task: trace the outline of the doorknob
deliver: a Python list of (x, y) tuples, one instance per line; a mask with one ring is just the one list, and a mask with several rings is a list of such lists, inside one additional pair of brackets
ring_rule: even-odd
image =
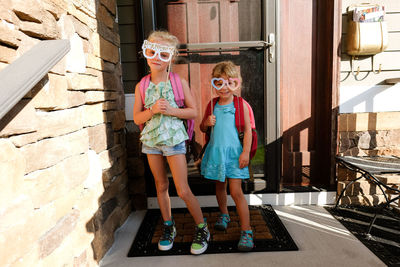
[(268, 61), (271, 63), (273, 63), (275, 59), (275, 35), (274, 33), (270, 33), (268, 36), (268, 42), (269, 46), (268, 53)]

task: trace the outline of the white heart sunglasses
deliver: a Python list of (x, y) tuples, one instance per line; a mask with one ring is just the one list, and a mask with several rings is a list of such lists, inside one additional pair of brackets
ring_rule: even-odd
[(158, 56), (161, 61), (168, 62), (170, 61), (172, 57), (175, 52), (175, 48), (171, 46), (167, 46), (156, 43), (148, 42), (150, 41), (145, 40), (142, 46), (143, 54), (146, 58), (151, 59), (155, 58), (158, 54)]
[(211, 81), (212, 86), (217, 90), (219, 90), (223, 88), (225, 84), (230, 90), (232, 90), (233, 91), (239, 88), (241, 84), (241, 82), (239, 78), (230, 78), (227, 80), (226, 80), (222, 78), (212, 78)]

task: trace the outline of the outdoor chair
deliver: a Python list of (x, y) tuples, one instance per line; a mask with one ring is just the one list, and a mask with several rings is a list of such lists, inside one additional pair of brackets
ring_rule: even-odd
[[(400, 174), (400, 157), (385, 157), (381, 156), (367, 157), (343, 156), (337, 156), (336, 159), (337, 163), (347, 169), (360, 174), (360, 176), (350, 181), (341, 192), (336, 202), (335, 209), (339, 206), (338, 205), (346, 190), (350, 185), (363, 178), (375, 185), (381, 190), (384, 196), (384, 202), (378, 205), (380, 209), (377, 209), (374, 216), (369, 225), (367, 235), (369, 235), (371, 230), (378, 215), (378, 211), (386, 208), (389, 209), (391, 204), (399, 200), (400, 196), (400, 191), (399, 189), (388, 185), (382, 182), (376, 175), (387, 174)], [(390, 200), (387, 194), (388, 190), (391, 193), (392, 197)]]

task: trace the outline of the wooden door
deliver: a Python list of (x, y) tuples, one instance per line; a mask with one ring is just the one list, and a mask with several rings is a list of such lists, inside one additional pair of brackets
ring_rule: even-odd
[[(239, 22), (238, 1), (217, 0), (211, 2), (195, 0), (165, 1), (159, 1), (157, 8), (160, 22), (168, 31), (177, 36), (181, 44), (200, 43), (239, 42)], [(211, 92), (210, 84), (211, 72), (215, 64), (211, 64), (190, 62), (190, 64), (175, 64), (173, 70), (190, 82), (190, 86), (193, 94), (197, 100), (198, 116), (195, 122), (196, 141), (203, 145), (204, 143), (204, 138), (199, 129), (200, 123), (207, 104), (211, 98)], [(220, 53), (211, 52), (206, 55), (217, 55)]]
[[(264, 147), (265, 119), (266, 106), (271, 107), (275, 112), (270, 116), (276, 117), (276, 98), (271, 93), (269, 101), (274, 101), (274, 105), (265, 105), (266, 78), (266, 70), (270, 67), (271, 85), (275, 82), (276, 64), (271, 62), (271, 67), (266, 66), (268, 46), (265, 41), (267, 28), (269, 33), (275, 33), (275, 23), (270, 26), (270, 21), (275, 21), (275, 5), (265, 4), (272, 1), (258, 0), (218, 0), (214, 1), (186, 0), (173, 1), (161, 0), (156, 2), (156, 23), (154, 28), (163, 28), (177, 36), (182, 46), (188, 49), (182, 49), (173, 70), (188, 80), (192, 91), (195, 97), (199, 114), (195, 126), (196, 141), (204, 145), (204, 134), (198, 129), (206, 107), (212, 96), (210, 80), (213, 67), (219, 62), (225, 60), (232, 60), (240, 69), (243, 80), (241, 92), (239, 92), (253, 107), (259, 140), (257, 156), (257, 161), (253, 161), (252, 167), (253, 172), (258, 178), (263, 180), (262, 185), (270, 191), (276, 191), (276, 186), (267, 185), (269, 181), (276, 180), (276, 176), (267, 178), (265, 159), (269, 150)], [(193, 170), (191, 163), (189, 161), (189, 182), (193, 191), (205, 186), (206, 180), (200, 177), (199, 173)], [(213, 186), (206, 185), (208, 189), (204, 192), (196, 191), (196, 194), (213, 194)], [(270, 11), (272, 15), (268, 24), (265, 17)], [(277, 169), (276, 164), (270, 164), (270, 169)], [(270, 86), (270, 90), (276, 91), (276, 86)], [(271, 122), (276, 128), (276, 119)]]

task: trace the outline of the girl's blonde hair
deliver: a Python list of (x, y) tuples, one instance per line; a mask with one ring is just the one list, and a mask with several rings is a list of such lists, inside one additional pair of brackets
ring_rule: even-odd
[(242, 80), (240, 73), (237, 66), (231, 61), (221, 61), (223, 62), (219, 62), (213, 69), (212, 73), (212, 77), (214, 77), (218, 78), (225, 74), (227, 76), (231, 78), (240, 78), (238, 79)]
[(168, 43), (175, 48), (176, 53), (178, 48), (179, 42), (178, 38), (167, 31), (162, 30), (158, 30), (156, 31), (152, 31), (149, 35), (147, 39), (149, 41), (164, 41)]

